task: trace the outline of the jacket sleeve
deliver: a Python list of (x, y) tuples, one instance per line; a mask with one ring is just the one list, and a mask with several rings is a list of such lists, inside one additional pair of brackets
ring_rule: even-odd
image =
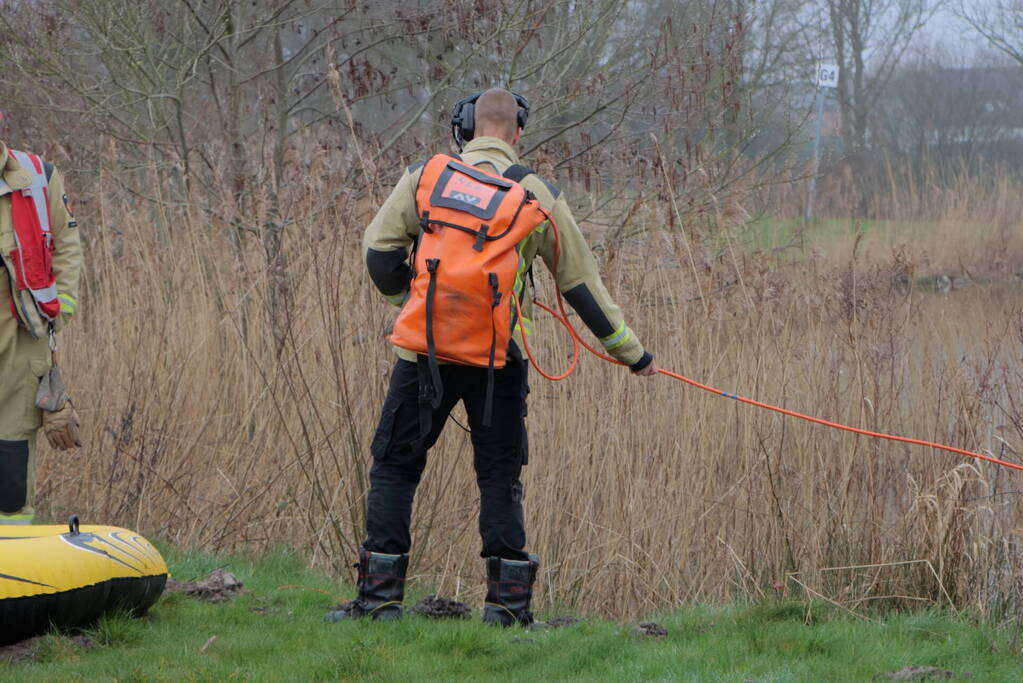
[(377, 288), (392, 305), (401, 306), (407, 294), (411, 276), (410, 266), (407, 262), (410, 248), (418, 235), (418, 221), (414, 194), (420, 171), (406, 171), (372, 220), (363, 237), (363, 245), (365, 260), (371, 278)]
[(57, 330), (64, 326), (75, 313), (78, 307), (79, 287), (82, 262), (82, 251), (79, 230), (70, 209), (62, 174), (55, 169), (48, 183), (48, 191), (49, 207), (54, 244), (53, 253), (53, 267), (60, 304), (60, 314), (56, 323)]
[(610, 297), (600, 277), (595, 259), (563, 195), (553, 193), (545, 182), (543, 187), (536, 187), (534, 191), (545, 207), (551, 207), (550, 214), (558, 234), (560, 249), (555, 268), (555, 238), (552, 229), (545, 230), (538, 251), (548, 268), (553, 273), (564, 297), (611, 356), (637, 370), (647, 366), (653, 357), (646, 352), (636, 335), (626, 324), (620, 309)]

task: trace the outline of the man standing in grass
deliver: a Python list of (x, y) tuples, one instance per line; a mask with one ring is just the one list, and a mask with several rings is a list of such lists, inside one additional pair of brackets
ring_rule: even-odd
[(79, 445), (78, 418), (52, 364), (53, 335), (66, 323), (76, 309), (81, 261), (81, 248), (77, 225), (70, 212), (61, 174), (50, 164), (31, 154), (10, 149), (0, 140), (0, 524), (31, 524), (33, 516), (34, 458), (37, 434), (41, 426), (53, 448), (64, 449)]
[[(366, 537), (359, 559), (358, 598), (327, 615), (330, 621), (363, 616), (386, 619), (400, 618), (411, 539), (410, 526), (413, 498), (426, 462), (427, 450), (435, 443), (453, 406), (462, 400), (468, 417), (480, 498), (479, 528), (488, 584), (483, 621), (494, 624), (533, 623), (529, 607), (539, 561), (526, 550), (520, 471), (528, 460), (526, 426), (527, 364), (514, 337), (530, 330), (530, 310), (524, 296), (529, 268), (538, 254), (554, 275), (565, 297), (608, 352), (638, 375), (651, 376), (657, 372), (653, 359), (627, 325), (599, 277), (595, 261), (559, 189), (520, 164), (515, 150), (530, 110), (525, 98), (501, 89), (493, 89), (458, 102), (452, 120), (456, 142), (467, 141), (459, 162), (518, 181), (538, 202), (557, 227), (560, 242), (557, 258), (555, 234), (545, 220), (516, 245), (519, 264), (514, 293), (524, 303), (521, 322), (512, 317), (515, 330), (504, 367), (488, 368), (449, 362), (425, 372), (426, 357), (396, 345), (397, 359), (372, 446)], [(392, 305), (404, 306), (410, 291), (409, 253), (423, 230), (449, 229), (443, 224), (428, 221), (425, 211), (462, 200), (464, 193), (433, 192), (438, 205), (421, 206), (416, 194), (432, 191), (423, 188), (424, 164), (409, 166), (363, 236), (367, 266), (376, 286)], [(423, 397), (431, 372), (437, 389), (432, 404)], [(493, 185), (481, 187), (482, 198), (489, 202)], [(461, 182), (472, 191), (471, 167)], [(489, 239), (484, 225), (477, 250)], [(445, 326), (440, 307), (435, 326)]]

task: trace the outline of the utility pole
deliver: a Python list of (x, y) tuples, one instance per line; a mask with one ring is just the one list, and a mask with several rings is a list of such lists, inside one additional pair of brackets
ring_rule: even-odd
[(839, 70), (837, 65), (822, 63), (818, 65), (816, 81), (817, 85), (816, 93), (817, 107), (813, 152), (812, 171), (809, 181), (807, 201), (804, 214), (806, 219), (812, 219), (816, 186), (816, 181), (819, 170), (820, 144), (822, 135), (822, 128), (826, 95), (826, 89), (837, 88), (838, 84)]

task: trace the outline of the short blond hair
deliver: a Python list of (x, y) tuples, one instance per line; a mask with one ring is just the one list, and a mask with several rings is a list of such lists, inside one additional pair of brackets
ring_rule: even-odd
[(493, 88), (482, 93), (475, 103), (474, 120), (475, 126), (474, 137), (486, 135), (498, 137), (511, 142), (518, 128), (517, 112), (519, 106), (512, 92), (499, 88)]

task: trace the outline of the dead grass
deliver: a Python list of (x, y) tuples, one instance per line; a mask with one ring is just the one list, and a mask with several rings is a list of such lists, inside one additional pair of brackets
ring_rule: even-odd
[[(286, 545), (304, 550), (312, 564), (345, 573), (360, 542), (369, 444), (393, 358), (385, 340), (393, 313), (367, 282), (358, 247), (368, 202), (348, 189), (347, 159), (316, 158), (312, 171), (295, 168), (284, 212), (286, 267), (270, 260), (260, 235), (270, 214), (260, 203), (240, 225), (195, 207), (186, 210), (124, 193), (110, 172), (81, 215), (88, 259), (82, 314), (62, 340), (67, 374), (83, 419), (85, 447), (76, 455), (41, 452), (40, 501), (58, 515), (73, 511), (87, 521), (129, 525), (188, 547), (221, 552)], [(568, 381), (553, 385), (533, 375), (530, 414), (531, 462), (525, 477), (530, 548), (542, 556), (540, 600), (626, 618), (686, 602), (723, 600), (808, 589), (857, 611), (868, 604), (950, 603), (1010, 614), (1021, 605), (1020, 474), (941, 453), (853, 436), (763, 412), (661, 378), (643, 380), (589, 357)], [(1018, 187), (965, 188), (929, 204), (942, 215), (935, 228), (913, 243), (851, 244), (831, 252), (737, 253), (733, 242), (713, 249), (693, 233), (694, 264), (677, 237), (658, 232), (667, 207), (631, 212), (641, 241), (605, 244), (606, 282), (661, 365), (729, 391), (849, 424), (937, 441), (1016, 459), (1023, 444), (1023, 329), (1018, 288), (980, 284), (948, 296), (919, 292), (906, 284), (929, 263), (949, 263), (1004, 284), (1021, 265)], [(434, 451), (416, 502), (412, 573), (447, 596), (476, 599), (484, 592), (475, 517), (478, 505), (467, 435), (452, 424)], [(542, 325), (537, 344), (546, 364), (564, 365), (564, 340), (550, 323)], [(276, 268), (284, 268), (292, 300), (285, 313), (272, 305)], [(274, 338), (274, 319), (286, 321), (286, 338)], [(989, 225), (972, 236), (956, 226)]]

